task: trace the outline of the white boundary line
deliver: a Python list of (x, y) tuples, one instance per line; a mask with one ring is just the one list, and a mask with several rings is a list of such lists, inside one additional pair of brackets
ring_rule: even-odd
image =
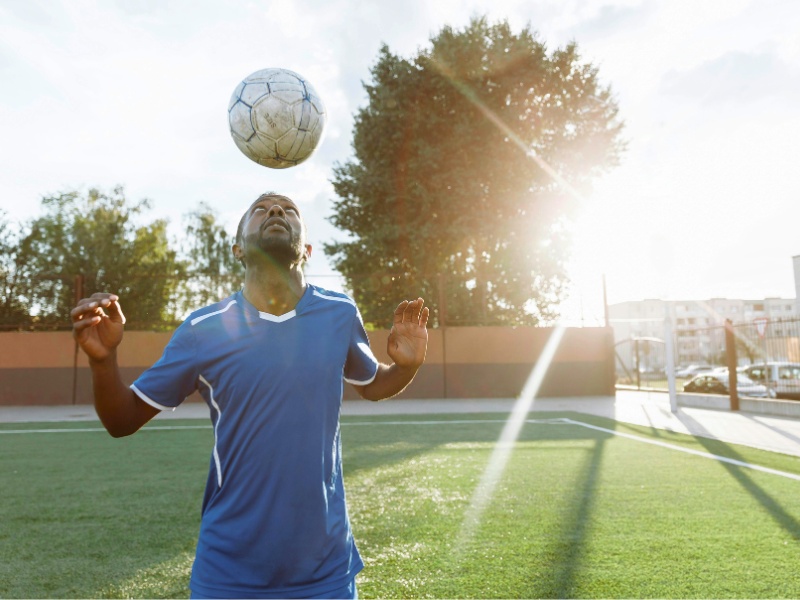
[[(100, 427), (98, 428), (63, 428), (41, 429), (29, 429), (7, 430), (0, 429), (0, 434), (15, 434), (38, 433), (61, 433), (84, 432), (106, 432), (105, 428)], [(189, 429), (212, 429), (212, 425), (199, 425), (197, 426), (158, 426), (144, 427), (138, 431), (172, 430)]]
[[(800, 481), (800, 475), (777, 470), (730, 458), (675, 445), (660, 441), (621, 432), (597, 426), (587, 423), (567, 418), (556, 418), (552, 419), (526, 419), (525, 424), (563, 424), (579, 426), (644, 443), (697, 456), (794, 480)], [(500, 424), (507, 422), (503, 420), (464, 419), (460, 420), (413, 421), (376, 421), (342, 422), (342, 425), (428, 425), (490, 423)], [(60, 429), (40, 429), (0, 430), (0, 434), (53, 433), (94, 432), (106, 432), (104, 428), (64, 428)], [(212, 429), (212, 425), (156, 426), (142, 428), (140, 431)]]
[(567, 424), (576, 425), (637, 441), (693, 455), (763, 472), (795, 480), (800, 481), (800, 475), (794, 474), (756, 465), (735, 459), (700, 451), (675, 445), (630, 434), (620, 432), (592, 425), (587, 423), (566, 418), (560, 420)]

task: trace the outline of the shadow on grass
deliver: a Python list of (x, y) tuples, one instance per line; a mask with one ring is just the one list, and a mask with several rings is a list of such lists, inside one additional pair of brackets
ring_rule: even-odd
[[(502, 509), (493, 498), (486, 515), (488, 532), (480, 524), (474, 539), (461, 540), (458, 527), (464, 528), (463, 518), (471, 512), (463, 497), (458, 503), (465, 507), (448, 516), (448, 525), (430, 523), (430, 512), (407, 511), (399, 521), (386, 514), (380, 518), (364, 516), (361, 524), (370, 534), (370, 540), (394, 540), (395, 548), (370, 548), (385, 561), (396, 562), (394, 555), (403, 555), (405, 548), (418, 545), (419, 540), (435, 539), (438, 546), (440, 573), (417, 574), (417, 579), (428, 580), (425, 588), (378, 588), (365, 590), (377, 595), (453, 595), (453, 590), (482, 590), (491, 597), (508, 589), (528, 597), (570, 597), (582, 571), (606, 441), (612, 435), (566, 424), (539, 425), (526, 423), (520, 432), (517, 442), (568, 442), (558, 451), (572, 453), (575, 459), (561, 476), (575, 480), (575, 485), (557, 501), (562, 506), (559, 530), (538, 538), (552, 540), (542, 555), (548, 557), (545, 563), (538, 562), (528, 565), (529, 575), (520, 579), (520, 572), (507, 573), (517, 588), (489, 588), (498, 582), (479, 581), (486, 574), (476, 575), (474, 570), (486, 560), (483, 556), (502, 547), (494, 536), (506, 526), (488, 525)], [(457, 470), (472, 470), (473, 485), (481, 479), (480, 474), (492, 462), (489, 456), (503, 429), (507, 413), (458, 418), (458, 424), (446, 421), (432, 425), (427, 417), (410, 418), (405, 424), (371, 428), (365, 425), (346, 429), (345, 442), (358, 446), (358, 453), (345, 454), (346, 477), (355, 477), (362, 471), (392, 469), (393, 465), (419, 461), (423, 455), (453, 444), (452, 451), (469, 455), (473, 444), (480, 445), (480, 460), (472, 463), (466, 455)], [(393, 472), (398, 490), (405, 490), (414, 474)], [(503, 561), (500, 550), (494, 573), (500, 583), (504, 580), (503, 569), (512, 566)], [(532, 419), (543, 420), (577, 415), (560, 412), (529, 415)], [(392, 485), (391, 481), (372, 481), (357, 494)], [(616, 422), (600, 417), (591, 418), (604, 427), (614, 428)], [(545, 445), (535, 450), (539, 454), (549, 454), (555, 447)], [(542, 488), (542, 499), (546, 502), (548, 489)], [(370, 505), (381, 500), (371, 496)], [(517, 522), (525, 529), (532, 524)], [(454, 546), (442, 539), (454, 539)], [(397, 531), (402, 521), (402, 534)]]
[[(724, 462), (719, 462), (745, 490), (764, 507), (777, 524), (791, 534), (794, 539), (800, 539), (800, 522), (783, 508), (773, 497), (754, 481), (743, 467)], [(747, 462), (732, 446), (717, 439), (713, 439), (711, 433), (707, 432), (700, 423), (685, 413), (682, 418), (696, 428), (696, 431), (708, 433), (708, 437), (701, 435), (692, 436), (710, 453), (735, 459), (743, 462)]]
[(564, 526), (560, 538), (556, 543), (552, 553), (559, 558), (552, 566), (552, 578), (540, 579), (531, 591), (530, 598), (573, 598), (576, 580), (582, 569), (584, 553), (590, 529), (589, 524), (593, 509), (601, 463), (606, 439), (598, 439), (587, 457), (582, 471), (578, 479), (581, 483), (581, 487), (575, 490), (576, 505), (569, 516), (565, 518)]

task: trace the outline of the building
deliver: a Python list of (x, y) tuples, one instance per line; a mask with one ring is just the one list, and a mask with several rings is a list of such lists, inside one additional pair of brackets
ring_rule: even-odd
[[(771, 324), (800, 317), (800, 310), (796, 299), (766, 298), (759, 300), (713, 298), (700, 301), (667, 301), (653, 299), (618, 303), (608, 306), (609, 322), (614, 331), (618, 361), (631, 369), (639, 368), (642, 372), (662, 370), (666, 364), (664, 343), (665, 335), (665, 318), (669, 317), (674, 332), (676, 364), (685, 365), (696, 363), (718, 364), (722, 361), (721, 351), (725, 347), (720, 326), (729, 320), (736, 324), (754, 323), (761, 318), (766, 318)], [(800, 256), (795, 258), (796, 286), (800, 281)], [(785, 335), (778, 328), (777, 335)]]

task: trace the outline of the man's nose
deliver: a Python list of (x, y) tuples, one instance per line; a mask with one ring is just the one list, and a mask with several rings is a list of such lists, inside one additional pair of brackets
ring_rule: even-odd
[(270, 217), (277, 216), (281, 217), (285, 216), (285, 212), (283, 208), (279, 205), (274, 205), (269, 209), (268, 216)]

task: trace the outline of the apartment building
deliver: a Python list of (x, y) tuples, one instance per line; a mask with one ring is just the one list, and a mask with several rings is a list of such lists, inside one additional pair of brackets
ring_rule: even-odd
[[(719, 327), (729, 319), (735, 324), (753, 323), (762, 317), (773, 323), (797, 317), (800, 313), (795, 299), (768, 298), (757, 300), (713, 298), (699, 301), (667, 301), (653, 299), (618, 303), (609, 306), (609, 322), (614, 331), (618, 359), (630, 367), (636, 365), (636, 355), (641, 370), (655, 370), (663, 368), (665, 364), (664, 344), (665, 334), (665, 318), (669, 317), (675, 336), (675, 353), (677, 364), (706, 363), (718, 362), (720, 349), (724, 346)], [(800, 269), (800, 260), (796, 260), (795, 267)]]

